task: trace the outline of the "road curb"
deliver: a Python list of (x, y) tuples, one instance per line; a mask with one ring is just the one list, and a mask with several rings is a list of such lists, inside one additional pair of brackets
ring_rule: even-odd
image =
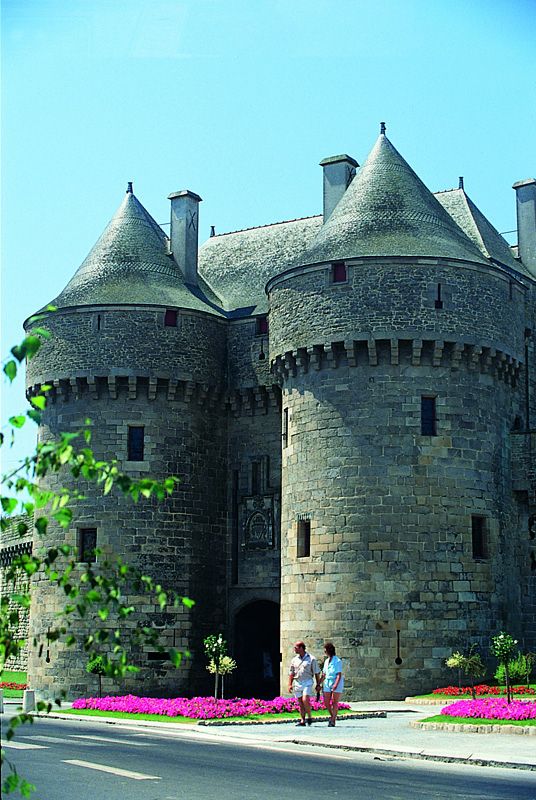
[[(296, 718), (291, 719), (247, 720), (228, 720), (224, 718), (222, 719), (197, 720), (197, 725), (202, 726), (216, 727), (221, 726), (245, 726), (260, 725), (287, 724), (296, 724)], [(338, 719), (343, 720), (373, 718), (385, 718), (388, 712), (382, 711), (372, 711), (370, 712), (355, 712), (347, 714), (340, 714)], [(312, 717), (312, 724), (328, 722), (328, 714), (320, 717)]]
[(416, 751), (396, 751), (385, 748), (361, 746), (343, 745), (306, 740), (291, 739), (290, 742), (294, 744), (321, 747), (339, 750), (357, 752), (378, 754), (400, 759), (407, 758), (445, 763), (455, 763), (489, 767), (524, 770), (527, 771), (536, 771), (536, 764), (532, 764), (520, 762), (501, 761), (492, 759), (481, 759), (469, 757), (461, 757), (442, 755), (434, 755)]
[(495, 725), (481, 725), (466, 723), (448, 723), (416, 721), (410, 721), (410, 727), (428, 730), (440, 730), (452, 732), (462, 732), (483, 734), (484, 733), (495, 733), (513, 735), (536, 735), (536, 726)]

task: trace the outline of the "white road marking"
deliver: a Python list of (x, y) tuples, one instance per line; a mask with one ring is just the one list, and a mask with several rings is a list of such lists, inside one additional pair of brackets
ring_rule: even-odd
[(83, 735), (71, 734), (70, 737), (71, 738), (93, 740), (103, 742), (108, 742), (116, 744), (122, 744), (134, 746), (145, 747), (149, 746), (149, 743), (141, 742), (137, 742), (130, 740), (125, 740), (95, 735)]
[[(244, 737), (225, 735), (225, 737), (205, 731), (191, 731), (193, 735), (189, 736), (184, 732), (180, 738), (197, 743), (201, 742), (205, 745), (214, 746), (218, 746), (222, 744), (237, 744), (248, 747), (282, 753), (287, 752), (288, 741), (282, 740), (273, 745), (251, 740)], [(297, 748), (292, 750), (292, 755), (305, 755), (342, 760), (352, 760), (354, 755), (343, 755), (327, 752), (319, 752), (316, 748), (314, 753)], [(153, 737), (157, 732), (154, 733), (137, 733), (136, 736), (141, 737)], [(316, 747), (314, 742), (304, 742), (304, 744)]]
[(1, 748), (8, 748), (25, 750), (26, 749), (49, 749), (44, 745), (40, 745), (28, 743), (24, 743), (19, 741), (7, 741), (1, 740)]
[[(20, 738), (25, 739), (41, 741), (45, 741), (50, 743), (61, 744), (65, 745), (68, 741), (68, 737), (63, 738), (44, 735), (28, 735)], [(74, 744), (84, 744), (81, 742), (74, 742)]]
[(127, 777), (136, 780), (161, 780), (161, 776), (153, 776), (142, 773), (126, 770), (111, 766), (73, 759), (74, 760), (63, 760), (64, 763), (113, 774), (123, 777)]

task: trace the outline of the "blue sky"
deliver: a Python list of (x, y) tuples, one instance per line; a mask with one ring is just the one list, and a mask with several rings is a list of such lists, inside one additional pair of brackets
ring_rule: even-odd
[[(2, 0), (2, 352), (20, 337), (22, 321), (58, 293), (76, 270), (120, 203), (129, 180), (133, 180), (135, 194), (160, 224), (169, 221), (168, 193), (187, 188), (202, 196), (200, 235), (204, 241), (212, 224), (220, 232), (318, 213), (322, 204), (320, 159), (345, 151), (362, 163), (379, 133), (379, 122), (385, 119), (389, 138), (432, 191), (453, 187), (463, 174), (468, 194), (501, 232), (516, 228), (513, 182), (536, 174), (536, 0), (239, 0)], [(4, 393), (3, 418), (23, 407), (23, 386)], [(3, 452), (4, 470), (21, 451)], [(34, 431), (22, 438), (29, 448)]]

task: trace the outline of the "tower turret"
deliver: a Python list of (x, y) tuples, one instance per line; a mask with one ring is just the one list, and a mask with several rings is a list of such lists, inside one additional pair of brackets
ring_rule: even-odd
[(519, 625), (521, 566), (516, 560), (521, 540), (517, 517), (521, 510), (512, 491), (509, 434), (516, 411), (523, 407), (522, 379), (526, 282), (511, 267), (492, 262), (428, 190), (382, 132), (366, 162), (299, 261), (267, 283), (270, 306), (270, 359), (282, 385), (283, 442), (282, 457), (282, 651), (302, 637), (316, 651), (328, 637), (346, 661), (347, 686), (353, 698), (399, 696), (438, 684), (444, 674), (444, 661), (454, 645), (485, 638), (500, 625), (514, 629)]
[[(202, 637), (224, 623), (224, 609), (226, 508), (225, 497), (226, 424), (220, 401), (225, 387), (226, 339), (224, 316), (215, 303), (207, 301), (200, 283), (193, 294), (171, 253), (167, 236), (136, 198), (130, 183), (122, 204), (87, 258), (54, 303), (58, 310), (48, 315), (45, 324), (53, 335), (27, 367), (28, 393), (45, 382), (54, 385), (39, 433), (41, 442), (61, 432), (81, 429), (87, 416), (92, 419), (92, 446), (98, 458), (117, 458), (122, 469), (133, 477), (177, 475), (182, 480), (176, 493), (162, 504), (141, 500), (137, 505), (112, 494), (105, 497), (89, 486), (85, 499), (78, 501), (72, 527), (69, 531), (51, 530), (51, 541), (66, 541), (78, 550), (81, 561), (88, 542), (95, 542), (105, 556), (116, 554), (137, 566), (160, 583), (196, 600), (194, 609), (161, 614), (157, 606), (151, 611), (134, 597), (134, 623), (159, 627), (165, 643), (200, 653)], [(45, 693), (65, 687), (71, 695), (91, 690), (82, 654), (53, 645), (50, 663), (30, 655), (29, 673), (33, 684)], [(155, 652), (132, 653), (147, 691), (185, 687), (195, 691), (195, 673), (203, 677), (203, 669), (176, 671)], [(34, 635), (45, 632), (62, 600), (59, 596), (39, 574), (32, 588), (32, 603), (39, 612), (31, 615)]]

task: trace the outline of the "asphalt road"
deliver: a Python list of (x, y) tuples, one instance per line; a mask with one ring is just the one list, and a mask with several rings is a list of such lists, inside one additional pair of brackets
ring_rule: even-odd
[(7, 756), (21, 774), (38, 787), (33, 800), (203, 800), (269, 800), (273, 798), (280, 800), (325, 797), (357, 798), (365, 800), (497, 800), (505, 798), (536, 800), (536, 775), (530, 772), (467, 765), (441, 764), (342, 751), (334, 753), (286, 743), (267, 744), (238, 742), (201, 732), (141, 729), (131, 725), (108, 725), (98, 721), (37, 720), (18, 729), (15, 746), (7, 746)]

